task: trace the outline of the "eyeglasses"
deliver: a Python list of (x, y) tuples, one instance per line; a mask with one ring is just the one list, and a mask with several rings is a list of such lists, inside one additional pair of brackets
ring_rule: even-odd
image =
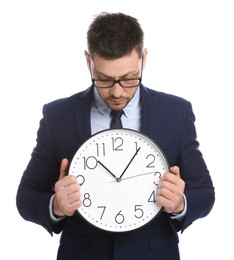
[(104, 80), (97, 80), (93, 78), (92, 73), (90, 62), (89, 64), (90, 68), (91, 78), (93, 85), (98, 88), (111, 88), (117, 83), (123, 88), (131, 88), (138, 87), (141, 83), (142, 79), (143, 65), (143, 54), (142, 57), (141, 72), (141, 76), (136, 78), (123, 79), (113, 80), (108, 80), (110, 79)]
[(126, 88), (133, 88), (139, 86), (142, 80), (140, 76), (139, 78), (124, 79), (114, 80), (96, 80), (92, 78), (92, 83), (98, 88), (110, 88), (114, 86), (117, 82), (121, 87)]

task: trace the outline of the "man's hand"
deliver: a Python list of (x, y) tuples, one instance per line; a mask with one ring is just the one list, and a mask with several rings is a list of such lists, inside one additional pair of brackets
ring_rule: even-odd
[(157, 199), (156, 199), (159, 204), (162, 205), (164, 211), (168, 213), (179, 213), (183, 211), (184, 207), (184, 200), (183, 195), (185, 187), (185, 183), (180, 177), (180, 172), (179, 167), (175, 166), (170, 168), (170, 172), (166, 173), (162, 178), (159, 184), (158, 190)]
[(75, 212), (81, 205), (80, 185), (79, 185), (75, 176), (71, 175), (67, 175), (68, 165), (69, 167), (69, 162), (67, 159), (63, 159), (61, 163), (59, 180), (55, 183), (55, 194), (53, 202), (53, 213), (58, 216), (60, 217), (67, 216), (72, 216)]

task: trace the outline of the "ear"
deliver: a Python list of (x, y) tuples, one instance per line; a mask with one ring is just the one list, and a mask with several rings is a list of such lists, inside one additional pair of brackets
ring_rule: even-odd
[(142, 55), (143, 57), (143, 69), (145, 67), (147, 56), (148, 51), (146, 47), (143, 51)]
[(90, 55), (89, 54), (85, 49), (84, 53), (85, 55), (88, 68), (90, 71)]

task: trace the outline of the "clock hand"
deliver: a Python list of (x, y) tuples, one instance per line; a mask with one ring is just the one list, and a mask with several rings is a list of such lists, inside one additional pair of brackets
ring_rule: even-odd
[(107, 171), (117, 180), (118, 180), (118, 179), (107, 167), (98, 160), (97, 162)]
[[(121, 179), (121, 182), (123, 180), (127, 180), (133, 178), (142, 176), (147, 175), (154, 174), (157, 172), (153, 171), (155, 172), (151, 172), (139, 174), (124, 178)], [(118, 181), (118, 178), (116, 181), (112, 181), (114, 182)]]
[(125, 173), (129, 166), (132, 162), (135, 157), (139, 151), (141, 147), (139, 147), (133, 156), (132, 159), (131, 159), (126, 167), (123, 172), (117, 180), (117, 181), (121, 181), (121, 179), (124, 174)]
[(125, 180), (133, 178), (142, 176), (151, 174), (155, 173), (155, 171), (153, 172), (144, 173), (136, 175), (135, 175), (121, 179), (124, 180)]

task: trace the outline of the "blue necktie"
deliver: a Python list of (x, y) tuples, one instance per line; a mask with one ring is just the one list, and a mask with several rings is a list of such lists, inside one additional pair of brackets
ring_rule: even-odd
[(110, 128), (113, 129), (123, 128), (121, 120), (121, 117), (123, 113), (123, 110), (118, 111), (112, 110), (111, 112), (111, 116), (112, 118)]

